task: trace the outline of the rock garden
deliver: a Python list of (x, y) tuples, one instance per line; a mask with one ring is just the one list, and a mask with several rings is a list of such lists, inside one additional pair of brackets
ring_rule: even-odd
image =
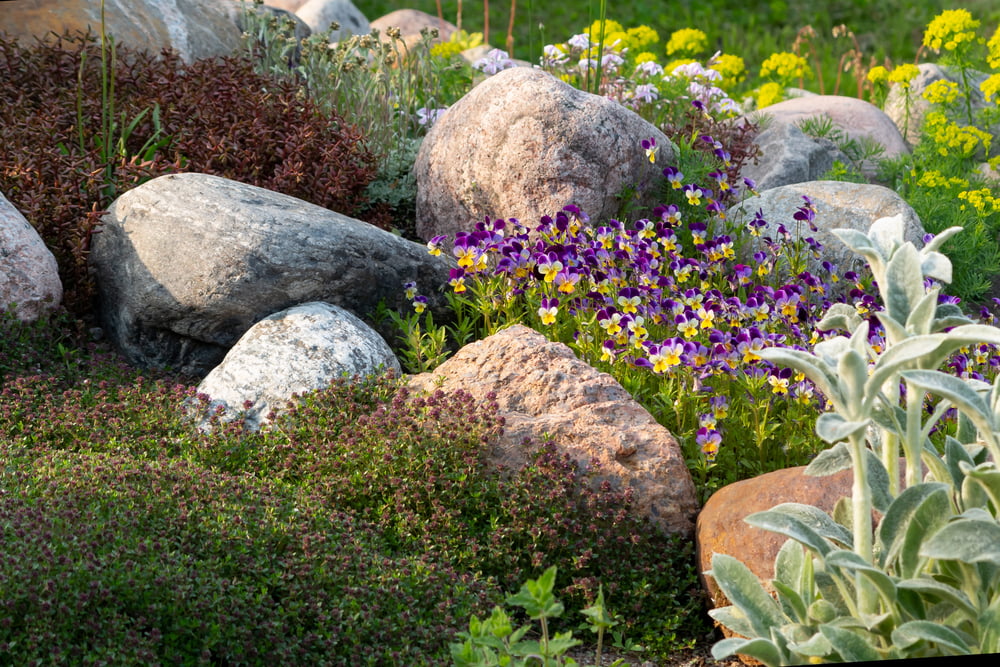
[(1000, 34), (989, 17), (917, 3), (914, 41), (875, 45), (869, 31), (766, 10), (759, 28), (803, 19), (786, 45), (746, 37), (752, 23), (720, 1), (681, 17), (608, 16), (604, 5), (528, 29), (533, 8), (385, 8), (375, 2), (82, 0), (0, 6), (0, 665), (777, 665), (1000, 653)]

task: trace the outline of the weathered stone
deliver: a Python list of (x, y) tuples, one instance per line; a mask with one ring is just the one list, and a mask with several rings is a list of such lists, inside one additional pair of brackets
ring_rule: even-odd
[(291, 12), (295, 12), (309, 0), (266, 0), (265, 5)]
[[(119, 44), (156, 53), (169, 46), (186, 62), (218, 55), (229, 55), (240, 46), (240, 30), (236, 23), (241, 6), (231, 0), (107, 0), (104, 4), (106, 32), (114, 36)], [(64, 0), (57, 2), (42, 0), (21, 0), (17, 2), (5, 2), (0, 13), (0, 32), (6, 32), (27, 43), (33, 43), (35, 38), (43, 39), (51, 32), (60, 35), (67, 31), (100, 33), (102, 0)]]
[[(822, 261), (829, 261), (837, 266), (840, 275), (849, 270), (860, 271), (865, 267), (865, 262), (831, 233), (832, 229), (847, 228), (867, 232), (876, 219), (902, 214), (904, 223), (905, 239), (912, 242), (919, 248), (923, 246), (924, 229), (915, 211), (894, 191), (883, 186), (831, 181), (814, 181), (805, 183), (782, 186), (749, 198), (727, 210), (727, 219), (743, 223), (752, 219), (759, 209), (768, 223), (762, 235), (777, 238), (777, 226), (783, 223), (794, 239), (812, 237), (824, 246), (820, 258), (809, 257), (809, 271), (823, 276)], [(818, 231), (812, 232), (806, 223), (801, 223), (793, 219), (793, 214), (804, 204), (803, 195), (809, 197), (816, 209), (814, 222)], [(832, 286), (834, 290), (851, 287), (844, 280)], [(751, 258), (740, 258), (748, 263)]]
[(362, 316), (372, 312), (380, 301), (404, 313), (410, 307), (401, 286), (415, 280), (437, 315), (443, 317), (448, 310), (440, 289), (447, 284), (450, 264), (444, 257), (431, 257), (424, 246), (401, 238), (363, 222), (280, 193), (209, 175), (186, 173), (158, 177), (122, 195), (110, 206), (93, 241), (90, 259), (98, 285), (100, 314), (108, 335), (134, 363), (145, 366), (169, 367), (203, 376), (222, 359), (228, 349), (257, 321), (278, 311), (310, 300), (335, 304)]
[(806, 135), (792, 123), (775, 123), (758, 134), (755, 140), (761, 152), (756, 164), (751, 163), (744, 166), (740, 175), (756, 182), (756, 190), (760, 192), (784, 185), (818, 180), (829, 172), (836, 161), (849, 165), (851, 160), (830, 140), (814, 138)]
[(338, 30), (331, 31), (330, 42), (342, 40), (352, 35), (364, 35), (369, 33), (370, 29), (369, 21), (350, 0), (308, 0), (296, 10), (296, 14), (309, 26), (313, 33), (325, 32), (335, 22), (340, 26)]
[(254, 429), (270, 421), (269, 413), (280, 414), (292, 396), (323, 388), (341, 377), (367, 376), (389, 371), (399, 376), (401, 369), (395, 356), (382, 338), (350, 312), (329, 304), (311, 301), (264, 318), (243, 335), (221, 363), (209, 373), (199, 385), (198, 392), (210, 396), (212, 410), (221, 405), (227, 416), (243, 411), (247, 425)]
[(805, 466), (780, 470), (725, 486), (712, 495), (699, 513), (696, 526), (696, 553), (699, 575), (715, 607), (726, 606), (729, 602), (711, 577), (703, 574), (711, 568), (711, 557), (716, 553), (728, 555), (739, 559), (758, 577), (769, 591), (774, 574), (774, 561), (786, 537), (747, 524), (743, 518), (753, 513), (769, 510), (782, 503), (797, 503), (813, 505), (831, 515), (839, 498), (850, 496), (853, 474), (849, 469), (831, 476), (815, 477), (804, 474)]
[(505, 422), (504, 433), (490, 457), (494, 463), (515, 470), (527, 462), (530, 454), (522, 444), (526, 437), (538, 444), (549, 437), (556, 447), (584, 467), (592, 460), (598, 463), (596, 484), (606, 480), (617, 490), (633, 489), (636, 510), (667, 531), (690, 534), (698, 507), (693, 483), (676, 440), (612, 378), (577, 359), (566, 345), (554, 343), (527, 327), (515, 325), (459, 350), (455, 356), (431, 372), (409, 378), (410, 388), (430, 392), (439, 388), (445, 391), (463, 390), (482, 403), (492, 391)]
[(573, 203), (595, 219), (617, 217), (621, 202), (616, 198), (628, 186), (639, 185), (639, 205), (656, 206), (663, 165), (650, 163), (639, 143), (653, 136), (660, 148), (660, 163), (669, 163), (675, 154), (667, 137), (632, 111), (611, 100), (580, 91), (545, 72), (517, 66), (500, 72), (480, 83), (439, 118), (424, 140), (414, 166), (417, 182), (417, 233), (424, 239), (468, 229), (485, 217), (518, 218), (526, 225), (536, 224), (542, 215), (554, 213)]
[[(833, 95), (814, 95), (789, 99), (761, 110), (757, 114), (768, 117), (772, 124), (800, 124), (810, 119), (829, 118), (834, 128), (842, 134), (846, 140), (853, 140), (859, 144), (866, 142), (874, 142), (885, 148), (881, 158), (892, 158), (909, 153), (909, 148), (896, 125), (889, 116), (873, 104), (856, 98)], [(866, 174), (873, 175), (876, 167), (874, 161), (866, 161), (860, 166)]]
[(421, 31), (425, 28), (438, 30), (438, 37), (433, 41), (438, 42), (446, 42), (457, 29), (455, 25), (437, 17), (415, 9), (399, 9), (374, 20), (370, 24), (372, 29), (379, 30), (381, 40), (388, 40), (386, 32), (388, 28), (399, 28), (401, 37), (408, 51), (412, 51), (414, 47), (421, 39)]
[(16, 208), (0, 192), (0, 310), (16, 303), (16, 316), (23, 321), (34, 321), (40, 316), (57, 308), (62, 298), (62, 287), (55, 258), (32, 226)]

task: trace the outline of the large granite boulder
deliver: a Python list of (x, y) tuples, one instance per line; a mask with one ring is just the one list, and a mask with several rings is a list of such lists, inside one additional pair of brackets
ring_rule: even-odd
[(226, 417), (243, 411), (246, 424), (253, 429), (271, 421), (271, 413), (280, 414), (292, 396), (323, 388), (341, 377), (367, 376), (385, 372), (402, 373), (398, 361), (382, 337), (350, 312), (336, 306), (319, 302), (311, 302), (285, 310), (265, 318), (250, 328), (231, 349), (222, 362), (205, 377), (198, 387), (198, 392), (211, 397), (210, 410), (222, 407)]
[[(144, 49), (156, 53), (168, 47), (176, 51), (185, 62), (220, 55), (230, 55), (241, 44), (241, 31), (236, 24), (241, 5), (230, 0), (105, 0), (104, 5), (106, 32), (114, 36), (118, 43), (136, 49)], [(60, 35), (67, 31), (100, 33), (102, 0), (63, 0), (56, 2), (37, 0), (21, 0), (17, 2), (4, 2), (0, 17), (0, 32), (6, 32), (27, 43), (44, 38), (51, 32)]]
[(308, 0), (295, 10), (295, 14), (307, 24), (313, 33), (325, 32), (334, 23), (339, 24), (339, 29), (331, 31), (331, 42), (342, 40), (352, 35), (364, 35), (369, 33), (370, 29), (369, 21), (359, 9), (349, 0)]
[(517, 324), (464, 348), (432, 372), (410, 377), (409, 388), (423, 392), (463, 390), (482, 403), (494, 395), (505, 423), (504, 432), (489, 458), (506, 469), (517, 469), (528, 462), (531, 453), (523, 444), (527, 437), (537, 444), (549, 438), (559, 450), (585, 468), (594, 460), (598, 465), (595, 485), (607, 480), (615, 490), (632, 489), (636, 510), (666, 531), (690, 535), (698, 506), (694, 486), (677, 441), (608, 374), (602, 373), (576, 358), (567, 346), (549, 341), (541, 334)]
[[(530, 227), (543, 215), (551, 215), (573, 203), (596, 220), (617, 217), (621, 203), (617, 197), (630, 185), (646, 186), (637, 193), (640, 205), (656, 206), (662, 166), (675, 158), (668, 137), (633, 112), (611, 100), (581, 91), (540, 70), (518, 67), (499, 72), (481, 82), (437, 120), (423, 142), (414, 166), (417, 183), (417, 234), (424, 238), (466, 230), (485, 217), (517, 218)], [(657, 164), (651, 164), (639, 142), (654, 137), (661, 151)]]
[[(832, 125), (832, 129), (841, 135), (844, 141), (852, 140), (860, 146), (863, 142), (874, 142), (885, 148), (880, 158), (893, 158), (909, 152), (909, 147), (893, 120), (875, 105), (860, 99), (836, 95), (813, 95), (789, 99), (756, 112), (772, 127), (777, 124), (789, 124), (800, 125), (806, 120), (826, 118)], [(874, 175), (877, 166), (874, 161), (869, 160), (862, 163), (861, 168), (869, 176)]]
[(739, 174), (754, 181), (758, 192), (786, 185), (818, 180), (825, 176), (838, 161), (848, 166), (852, 161), (829, 139), (810, 137), (792, 123), (774, 123), (759, 133), (755, 140), (760, 149), (760, 155), (755, 163), (746, 164)]
[(362, 222), (283, 194), (210, 175), (185, 173), (158, 177), (122, 195), (110, 206), (93, 241), (90, 259), (98, 285), (100, 317), (109, 337), (133, 362), (143, 366), (169, 367), (198, 375), (207, 373), (254, 323), (285, 308), (314, 300), (335, 304), (364, 317), (381, 302), (404, 313), (409, 307), (402, 285), (415, 280), (435, 314), (444, 317), (447, 309), (441, 288), (448, 283), (449, 260), (430, 256), (425, 247)]
[[(809, 271), (823, 276), (822, 261), (828, 261), (837, 266), (840, 275), (849, 270), (860, 271), (865, 265), (864, 261), (832, 234), (832, 229), (849, 228), (867, 232), (874, 220), (899, 214), (903, 215), (905, 239), (914, 243), (918, 248), (923, 246), (924, 229), (915, 211), (894, 190), (876, 185), (831, 181), (815, 181), (773, 188), (745, 200), (727, 210), (727, 219), (742, 222), (753, 220), (759, 209), (768, 224), (762, 231), (763, 235), (777, 238), (778, 225), (783, 225), (794, 239), (813, 238), (824, 246), (819, 258), (809, 256)], [(792, 217), (804, 203), (803, 196), (808, 196), (816, 210), (814, 221), (818, 231), (812, 232), (807, 223), (797, 221)], [(845, 280), (833, 286), (832, 297), (838, 288), (850, 288)], [(749, 263), (751, 258), (741, 258)]]
[(58, 308), (62, 298), (62, 284), (59, 277), (56, 260), (36, 231), (18, 210), (0, 192), (0, 284), (0, 311), (14, 303), (17, 317), (24, 321), (33, 321), (42, 315)]

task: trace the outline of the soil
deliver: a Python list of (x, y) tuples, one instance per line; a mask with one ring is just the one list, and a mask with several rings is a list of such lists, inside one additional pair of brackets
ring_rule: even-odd
[[(711, 649), (715, 642), (723, 638), (714, 634), (697, 643), (693, 648), (679, 651), (664, 660), (651, 661), (642, 659), (641, 653), (625, 653), (612, 648), (605, 649), (602, 653), (601, 663), (599, 667), (610, 667), (619, 658), (625, 661), (621, 664), (633, 667), (707, 667), (711, 666), (732, 667), (743, 667), (743, 663), (736, 658), (730, 658), (718, 661), (711, 656)], [(595, 654), (593, 646), (589, 646), (584, 650), (572, 650), (567, 653), (572, 657), (582, 666), (589, 666), (594, 665)], [(580, 649), (585, 647), (576, 647)]]

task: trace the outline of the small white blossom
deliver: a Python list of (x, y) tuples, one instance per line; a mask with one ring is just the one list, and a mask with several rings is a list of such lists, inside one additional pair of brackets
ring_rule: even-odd
[(641, 74), (648, 77), (663, 75), (663, 68), (657, 63), (653, 61), (646, 61), (636, 66), (636, 75)]
[(591, 47), (590, 37), (586, 34), (579, 34), (572, 37), (567, 41), (569, 45), (575, 48), (585, 50)]
[(430, 127), (436, 122), (447, 109), (447, 107), (441, 108), (433, 108), (429, 109), (425, 107), (417, 109), (418, 125)]
[(483, 72), (488, 75), (492, 75), (515, 66), (514, 62), (504, 50), (500, 49), (492, 49), (482, 58), (473, 63), (473, 68)]

